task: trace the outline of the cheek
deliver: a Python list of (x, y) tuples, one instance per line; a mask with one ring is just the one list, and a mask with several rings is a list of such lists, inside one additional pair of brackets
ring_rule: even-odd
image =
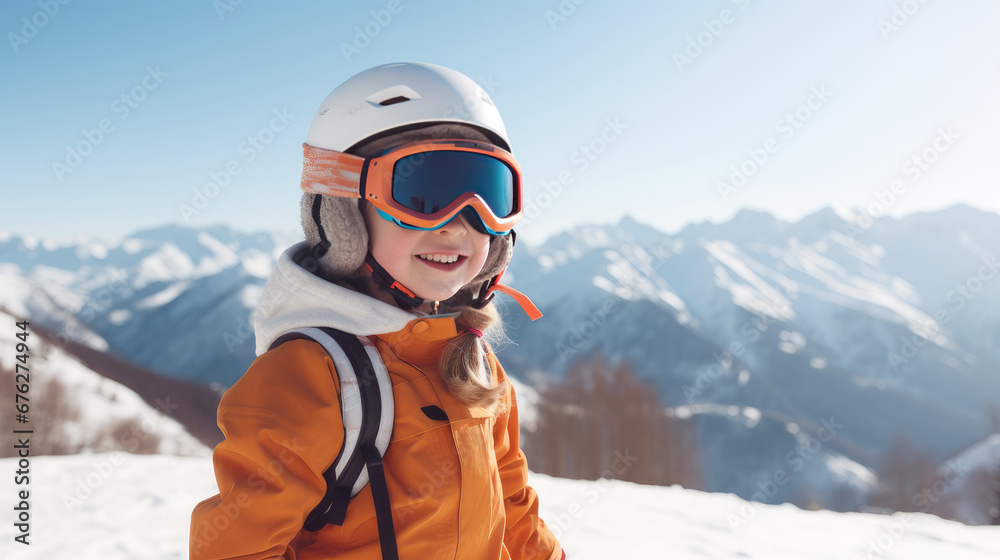
[(413, 243), (412, 239), (408, 239), (406, 235), (393, 232), (382, 231), (379, 235), (372, 236), (370, 249), (373, 255), (384, 267), (397, 266), (402, 265), (409, 261), (410, 254)]
[(376, 240), (372, 242), (371, 252), (373, 256), (383, 267), (390, 268), (395, 267), (400, 260), (401, 251), (398, 245), (390, 242), (380, 242)]
[(388, 222), (376, 217), (377, 219), (369, 220), (368, 224), (369, 242), (369, 249), (377, 261), (384, 267), (389, 269), (409, 260), (410, 250), (413, 244), (413, 235), (407, 230), (399, 228)]
[(489, 254), (490, 246), (489, 238), (485, 237), (481, 242), (477, 242), (477, 249), (475, 253), (476, 261), (472, 263), (472, 268), (474, 273), (473, 277), (481, 272), (485, 264)]

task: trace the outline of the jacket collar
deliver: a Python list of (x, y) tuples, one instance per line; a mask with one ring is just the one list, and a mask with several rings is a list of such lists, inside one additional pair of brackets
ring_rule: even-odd
[(424, 362), (445, 341), (457, 335), (456, 314), (428, 315), (414, 313), (338, 285), (317, 276), (300, 265), (310, 246), (305, 240), (291, 247), (282, 253), (264, 288), (259, 305), (253, 316), (256, 339), (256, 355), (262, 355), (278, 337), (291, 330), (310, 327), (330, 327), (361, 336), (377, 335), (390, 344), (401, 358)]
[(427, 315), (412, 319), (401, 329), (394, 332), (379, 334), (378, 338), (387, 343), (395, 355), (408, 362), (421, 365), (436, 364), (444, 345), (458, 335), (457, 326), (455, 321), (457, 314), (431, 316)]

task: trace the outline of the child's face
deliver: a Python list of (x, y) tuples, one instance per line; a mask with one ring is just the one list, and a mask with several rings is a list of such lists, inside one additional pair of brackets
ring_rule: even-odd
[[(369, 248), (373, 256), (389, 273), (394, 279), (426, 300), (441, 301), (453, 296), (480, 273), (488, 255), (490, 243), (489, 235), (476, 231), (461, 214), (439, 230), (427, 231), (406, 229), (380, 217), (375, 207), (366, 203), (362, 207), (369, 235)], [(460, 255), (459, 261), (444, 271), (439, 263), (426, 261), (418, 255)]]

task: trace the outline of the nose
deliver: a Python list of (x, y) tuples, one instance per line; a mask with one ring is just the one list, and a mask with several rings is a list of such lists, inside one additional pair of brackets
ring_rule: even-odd
[(436, 231), (443, 234), (453, 235), (466, 234), (472, 227), (467, 218), (465, 210), (463, 210), (452, 219)]

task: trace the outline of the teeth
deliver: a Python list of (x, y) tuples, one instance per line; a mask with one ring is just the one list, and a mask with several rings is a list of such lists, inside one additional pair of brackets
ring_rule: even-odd
[(425, 254), (423, 255), (418, 255), (419, 258), (430, 261), (443, 263), (448, 264), (456, 262), (460, 257), (457, 255), (426, 254)]

